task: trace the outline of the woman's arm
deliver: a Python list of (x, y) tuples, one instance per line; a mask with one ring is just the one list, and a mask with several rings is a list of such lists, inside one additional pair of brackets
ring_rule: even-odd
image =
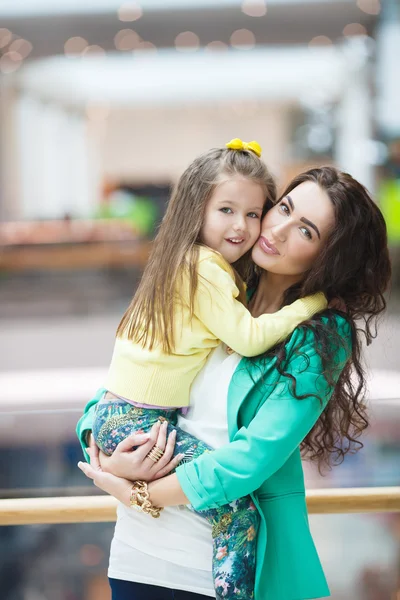
[[(315, 424), (333, 392), (333, 388), (329, 386), (323, 374), (321, 360), (315, 349), (314, 334), (309, 330), (301, 352), (307, 355), (307, 362), (303, 355), (294, 354), (286, 371), (296, 379), (296, 392), (299, 396), (317, 393), (318, 397), (310, 396), (300, 400), (292, 396), (290, 388), (291, 379), (282, 375), (273, 391), (265, 401), (248, 427), (242, 427), (237, 433), (231, 443), (179, 467), (175, 474), (148, 485), (153, 505), (162, 506), (181, 503), (186, 497), (196, 510), (200, 510), (218, 507), (253, 492), (282, 466), (291, 454), (299, 445)], [(333, 374), (335, 383), (350, 353), (343, 347), (332, 359), (336, 367)], [(343, 321), (341, 328), (342, 337), (350, 343), (349, 330), (347, 324)]]

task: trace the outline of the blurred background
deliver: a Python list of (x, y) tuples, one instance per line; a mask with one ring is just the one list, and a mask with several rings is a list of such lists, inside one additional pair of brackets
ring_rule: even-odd
[[(399, 485), (400, 479), (400, 89), (400, 6), (398, 0), (140, 0), (1, 0), (0, 5), (0, 305), (0, 447), (1, 454), (0, 493), (1, 498), (96, 494), (75, 464), (82, 456), (73, 430), (86, 402), (102, 382), (110, 359), (116, 327), (132, 295), (147, 258), (152, 237), (162, 215), (172, 185), (195, 155), (237, 137), (261, 142), (264, 157), (282, 187), (294, 175), (313, 165), (334, 164), (350, 172), (371, 190), (386, 216), (394, 268), (393, 287), (378, 339), (366, 351), (370, 379), (369, 400), (372, 418), (364, 450), (322, 478), (306, 465), (308, 487), (322, 487)], [(0, 527), (0, 587), (2, 600), (108, 600), (106, 569), (113, 524)], [(400, 596), (400, 515), (313, 516), (310, 523), (330, 582), (333, 600), (398, 600)]]

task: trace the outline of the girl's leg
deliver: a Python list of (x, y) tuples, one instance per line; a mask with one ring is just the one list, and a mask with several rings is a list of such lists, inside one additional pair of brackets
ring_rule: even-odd
[(98, 403), (96, 407), (93, 425), (93, 433), (97, 446), (106, 454), (111, 456), (118, 444), (133, 432), (142, 433), (147, 433), (158, 420), (163, 420), (167, 417), (170, 423), (175, 424), (177, 420), (177, 411), (165, 409), (145, 409), (133, 406), (123, 400), (102, 398)]
[[(257, 534), (259, 525), (259, 516), (255, 506), (250, 497), (245, 497), (217, 509), (213, 509), (197, 512), (212, 524), (213, 552), (213, 573), (214, 583), (217, 599), (250, 600), (254, 597)], [(208, 445), (178, 428), (169, 425), (168, 430), (177, 429), (177, 435), (175, 449), (175, 454), (181, 453), (185, 454), (183, 462), (192, 460), (203, 453), (213, 450)]]

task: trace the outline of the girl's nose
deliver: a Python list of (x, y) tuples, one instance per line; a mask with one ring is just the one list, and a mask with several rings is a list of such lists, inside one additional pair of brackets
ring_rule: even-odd
[(246, 227), (246, 223), (244, 218), (242, 217), (238, 217), (235, 221), (233, 228), (236, 232), (241, 232), (245, 231)]

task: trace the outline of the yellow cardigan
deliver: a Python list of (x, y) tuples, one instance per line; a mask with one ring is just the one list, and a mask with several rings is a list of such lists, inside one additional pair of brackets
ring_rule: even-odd
[(180, 289), (181, 301), (175, 312), (175, 351), (167, 355), (157, 343), (151, 351), (124, 337), (117, 337), (107, 380), (105, 386), (112, 393), (137, 403), (165, 407), (184, 407), (189, 405), (189, 391), (194, 378), (203, 366), (210, 352), (222, 341), (236, 352), (246, 357), (257, 356), (283, 340), (301, 323), (328, 306), (325, 297), (322, 293), (299, 300), (275, 313), (253, 318), (245, 306), (236, 299), (239, 294), (230, 265), (217, 253), (208, 248), (200, 247), (198, 266), (198, 284), (194, 304), (194, 315), (190, 319), (189, 306), (189, 274), (184, 270)]

